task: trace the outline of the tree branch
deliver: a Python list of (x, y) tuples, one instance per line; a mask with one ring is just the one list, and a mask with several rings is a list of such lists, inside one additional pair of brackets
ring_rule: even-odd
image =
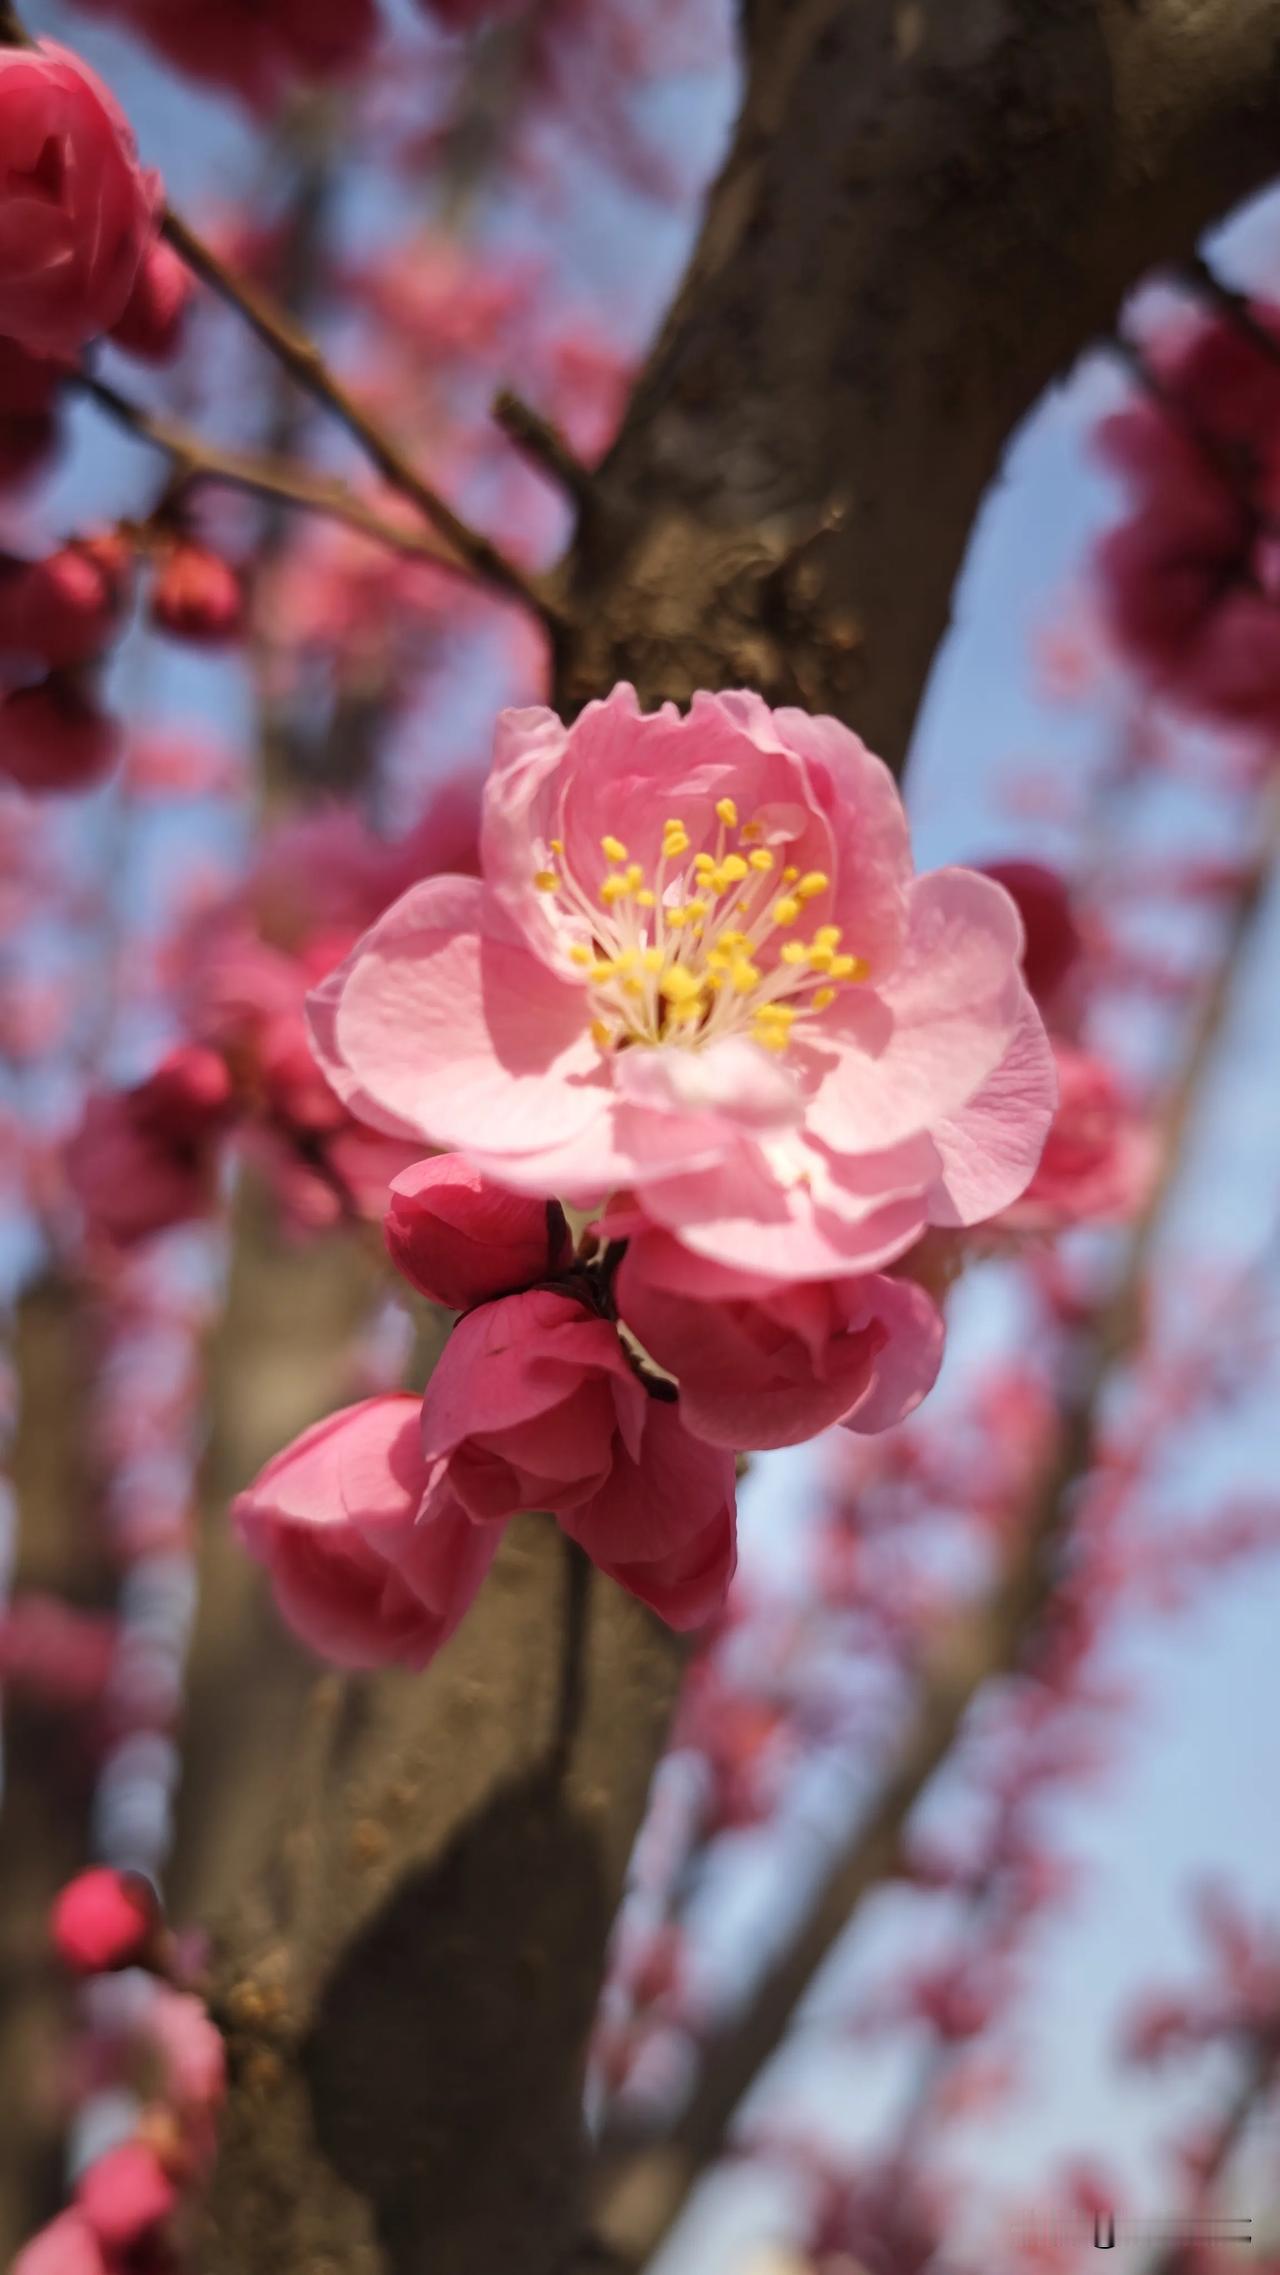
[(209, 480), (337, 521), (391, 549), (464, 576), (472, 574), (467, 565), (428, 534), (382, 517), (341, 481), (317, 475), (294, 463), (223, 448), (181, 425), (161, 419), (94, 374), (84, 371), (71, 374), (71, 382), (126, 431), (169, 456), (182, 487)]
[(1199, 1008), (1164, 1111), (1160, 1168), (1133, 1231), (1112, 1293), (1067, 1360), (1068, 1387), (1054, 1454), (1012, 1543), (1004, 1573), (986, 1603), (955, 1616), (926, 1655), (915, 1710), (895, 1763), (870, 1811), (856, 1824), (844, 1849), (831, 1860), (802, 1927), (763, 1975), (744, 2009), (726, 2021), (705, 2052), (696, 2087), (671, 2139), (647, 2150), (623, 2139), (604, 2146), (597, 2190), (598, 2237), (617, 2260), (635, 2266), (650, 2258), (706, 2168), (722, 2150), (735, 2110), (783, 2041), (793, 2015), (868, 1892), (902, 1872), (910, 1820), (929, 1783), (954, 1750), (978, 1691), (1024, 1664), (1051, 1602), (1078, 1495), (1093, 1463), (1101, 1401), (1109, 1382), (1138, 1346), (1151, 1254), (1183, 1163), (1188, 1127), (1280, 854), (1280, 804), (1272, 805), (1264, 848), (1236, 904), (1220, 956)]

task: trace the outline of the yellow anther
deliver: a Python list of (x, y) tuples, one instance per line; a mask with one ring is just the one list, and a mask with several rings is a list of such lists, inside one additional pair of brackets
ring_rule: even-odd
[(713, 970), (706, 975), (704, 984), (707, 990), (712, 993), (719, 993), (724, 987), (724, 973), (719, 970)]
[(716, 864), (713, 857), (704, 851), (694, 856), (694, 870), (699, 877), (709, 878), (716, 872)]
[(692, 921), (692, 908), (689, 904), (681, 907), (677, 907), (667, 911), (665, 920), (668, 928), (677, 932), (681, 930)]
[(592, 1038), (598, 1046), (605, 1047), (612, 1041), (613, 1031), (604, 1019), (597, 1019), (592, 1022), (590, 1031)]
[(753, 1039), (764, 1048), (777, 1052), (786, 1051), (790, 1038), (786, 1029), (773, 1025), (757, 1025), (753, 1031)]
[(812, 944), (808, 951), (808, 963), (813, 970), (826, 973), (833, 971), (836, 959), (832, 949)]
[(539, 892), (548, 893), (553, 892), (557, 889), (559, 880), (554, 872), (549, 870), (540, 870), (535, 873), (534, 878), (535, 887)]
[(669, 1004), (677, 1006), (695, 1003), (702, 998), (702, 981), (683, 966), (674, 965), (667, 968), (660, 981), (659, 991)]
[(752, 851), (748, 857), (749, 866), (752, 870), (762, 873), (767, 873), (775, 867), (774, 855), (767, 849), (762, 847)]
[(611, 835), (605, 835), (601, 840), (602, 849), (606, 857), (612, 861), (620, 862), (627, 860), (627, 848), (619, 839)]
[(759, 1006), (755, 1014), (758, 1022), (779, 1026), (789, 1029), (798, 1014), (793, 1007), (777, 1002), (768, 1002)]
[(736, 828), (738, 820), (738, 811), (735, 801), (730, 797), (726, 796), (717, 801), (715, 809), (717, 815), (721, 822), (730, 828)]
[(611, 874), (602, 880), (599, 892), (600, 901), (607, 906), (627, 896), (632, 889), (625, 875)]
[(718, 934), (717, 945), (724, 948), (733, 949), (744, 947), (747, 943), (747, 934), (739, 929), (727, 929)]
[(665, 961), (664, 951), (656, 947), (650, 947), (643, 951), (641, 958), (642, 967), (647, 973), (654, 974), (662, 971)]
[(621, 981), (621, 989), (623, 993), (632, 998), (641, 996), (644, 992), (644, 982), (637, 977), (628, 977)]
[(726, 856), (720, 865), (718, 874), (724, 884), (741, 882), (748, 876), (748, 865), (741, 855), (734, 853)]
[(569, 960), (574, 964), (582, 968), (592, 967), (596, 960), (591, 949), (582, 944), (575, 944), (569, 948)]
[(665, 858), (674, 858), (687, 851), (690, 843), (688, 833), (683, 823), (678, 820), (668, 820), (664, 825), (662, 844), (662, 853)]
[(759, 968), (745, 958), (740, 958), (731, 967), (729, 976), (732, 988), (736, 993), (747, 994), (759, 983), (761, 976)]
[(785, 943), (780, 952), (780, 960), (783, 964), (794, 967), (806, 964), (809, 953), (807, 946), (801, 941), (793, 940)]
[(743, 826), (740, 834), (743, 842), (757, 841), (763, 836), (764, 826), (760, 821), (754, 820)]
[(834, 924), (818, 927), (814, 935), (814, 945), (821, 948), (837, 948), (842, 938), (842, 929)]
[(868, 967), (862, 959), (850, 954), (841, 954), (834, 958), (830, 966), (830, 976), (834, 979), (864, 978)]
[(549, 848), (551, 852), (559, 856), (563, 856), (564, 850), (563, 841), (553, 837), (549, 842)]
[(640, 908), (650, 909), (656, 907), (656, 894), (651, 888), (645, 888), (638, 891), (635, 896), (637, 904)]
[(830, 880), (824, 872), (812, 871), (801, 877), (795, 888), (797, 897), (803, 902), (818, 896), (829, 888)]
[(619, 973), (632, 971), (636, 968), (638, 961), (638, 952), (634, 945), (622, 948), (613, 960), (614, 970)]
[(799, 900), (792, 896), (785, 896), (776, 901), (770, 913), (775, 924), (787, 927), (798, 919), (801, 905)]
[(812, 1005), (813, 1009), (820, 1011), (828, 1007), (836, 998), (838, 990), (831, 986), (823, 986), (816, 990), (812, 998)]
[(642, 887), (644, 880), (644, 872), (641, 864), (632, 862), (625, 871), (625, 880), (630, 890), (637, 891)]
[(616, 964), (612, 959), (599, 959), (590, 966), (589, 978), (596, 984), (602, 984), (610, 980), (615, 976)]
[(799, 874), (798, 868), (794, 865), (787, 865), (782, 872), (784, 882), (790, 883), (796, 880)]

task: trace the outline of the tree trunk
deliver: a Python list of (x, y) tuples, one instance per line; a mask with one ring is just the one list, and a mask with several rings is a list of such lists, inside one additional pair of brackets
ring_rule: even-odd
[[(648, 702), (733, 683), (844, 717), (900, 768), (974, 516), (1014, 424), (1081, 347), (1112, 322), (1123, 289), (1151, 263), (1189, 251), (1201, 226), (1275, 170), (1280, 112), (1280, 0), (749, 0), (744, 114), (686, 281), (559, 581), (572, 619), (556, 660), (556, 701), (568, 711), (626, 676)], [(679, 1676), (679, 1646), (607, 1581), (591, 1578), (574, 1726), (565, 1723), (565, 1615), (572, 1567), (549, 1525), (518, 1525), (463, 1631), (427, 1676), (322, 1685), (318, 1703), (262, 1731), (299, 1793), (293, 1832), (255, 1812), (256, 1869), (237, 1847), (243, 1896), (222, 1926), (222, 1996), (230, 2022), (235, 2082), (199, 2265), (211, 2275), (550, 2275), (572, 2241), (579, 2205), (581, 2068), (610, 1926)], [(214, 1829), (234, 1823), (235, 1792), (196, 1794)], [(231, 1374), (260, 1364), (261, 1344), (249, 1336)]]

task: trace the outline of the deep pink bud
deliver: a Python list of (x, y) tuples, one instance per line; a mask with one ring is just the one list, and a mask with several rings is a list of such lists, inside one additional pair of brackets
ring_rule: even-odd
[(80, 2211), (108, 2254), (129, 2252), (151, 2240), (176, 2208), (179, 2190), (153, 2147), (140, 2138), (124, 2142), (95, 2160), (81, 2176), (76, 2189), (76, 2201)]
[(124, 598), (131, 553), (126, 542), (111, 532), (73, 541), (42, 561), (0, 560), (0, 647), (14, 654), (39, 660), (55, 668), (69, 668), (97, 657), (111, 641)]
[(194, 292), (194, 277), (181, 258), (163, 238), (156, 238), (148, 249), (121, 318), (112, 328), (111, 338), (129, 354), (150, 362), (166, 363), (181, 345), (187, 311)]
[(0, 773), (32, 792), (79, 792), (98, 784), (112, 768), (119, 750), (117, 725), (71, 680), (52, 676), (40, 684), (12, 692), (0, 704)]
[(146, 1963), (154, 1951), (160, 1916), (158, 1900), (149, 1882), (141, 1875), (98, 1866), (81, 1873), (61, 1890), (52, 1907), (50, 1932), (53, 1946), (61, 1962), (76, 1974), (95, 1974)]
[(982, 864), (983, 873), (1002, 885), (1016, 903), (1026, 932), (1023, 965), (1027, 986), (1041, 1007), (1061, 986), (1079, 958), (1082, 944), (1066, 883), (1054, 869), (1034, 861), (1016, 859)]
[(148, 1080), (133, 1094), (139, 1123), (149, 1135), (181, 1145), (199, 1143), (225, 1120), (232, 1102), (233, 1082), (225, 1060), (216, 1052), (202, 1045), (186, 1045), (171, 1051)]
[(36, 47), (0, 49), (0, 145), (5, 157), (0, 183), (0, 331), (35, 353), (74, 356), (90, 341), (111, 328), (123, 313), (154, 228), (159, 185), (140, 169), (129, 124), (108, 90), (78, 57), (51, 42)]
[(530, 1286), (565, 1269), (572, 1252), (572, 1239), (560, 1204), (506, 1192), (488, 1181), (455, 1155), (441, 1155), (418, 1162), (394, 1179), (384, 1228), (388, 1249), (397, 1268), (422, 1295), (459, 1311)]
[(185, 540), (175, 543), (157, 571), (151, 594), (151, 617), (156, 626), (182, 638), (215, 645), (237, 638), (243, 619), (243, 592), (236, 571), (222, 558), (204, 546)]

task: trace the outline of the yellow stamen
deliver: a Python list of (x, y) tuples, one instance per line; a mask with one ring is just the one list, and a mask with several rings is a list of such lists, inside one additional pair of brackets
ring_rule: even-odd
[(627, 860), (627, 848), (619, 839), (611, 835), (605, 835), (601, 841), (602, 850), (609, 860), (619, 862)]
[(627, 896), (633, 890), (626, 875), (612, 874), (602, 880), (599, 892), (600, 901), (607, 906)]
[(549, 893), (557, 890), (559, 880), (553, 871), (541, 870), (534, 874), (534, 881), (536, 889), (543, 893)]
[(589, 976), (594, 983), (602, 984), (610, 980), (615, 976), (616, 965), (613, 959), (599, 959), (591, 966)]
[(783, 896), (772, 906), (771, 915), (774, 923), (781, 926), (788, 926), (798, 919), (800, 912), (800, 901), (792, 896)]
[(866, 976), (868, 967), (863, 959), (850, 954), (840, 954), (833, 959), (830, 966), (830, 975), (833, 979), (862, 978)]
[(656, 895), (652, 889), (644, 888), (636, 893), (635, 897), (638, 906), (645, 909), (650, 909), (656, 906)]
[(710, 877), (716, 871), (716, 864), (713, 857), (709, 854), (703, 852), (695, 855), (693, 864), (696, 874), (701, 877)]
[(750, 842), (759, 840), (763, 835), (764, 826), (759, 820), (754, 820), (743, 826), (740, 834), (743, 842)]
[(742, 881), (748, 876), (748, 865), (741, 855), (735, 853), (727, 855), (719, 868), (719, 874), (726, 883), (737, 883)]
[(748, 857), (749, 865), (752, 870), (762, 873), (767, 873), (775, 867), (774, 855), (767, 848), (758, 848), (750, 853)]
[(796, 880), (799, 874), (798, 868), (794, 865), (787, 865), (782, 872), (784, 882), (790, 883)]
[(731, 984), (735, 992), (743, 994), (750, 993), (759, 982), (761, 975), (758, 967), (745, 958), (741, 958), (732, 965), (729, 974)]
[(563, 856), (564, 848), (563, 841), (554, 838), (549, 841), (549, 850), (553, 853), (559, 856)]
[(833, 972), (836, 959), (833, 952), (830, 948), (813, 945), (808, 949), (808, 963), (812, 969), (822, 972)]
[(736, 828), (738, 820), (738, 811), (735, 801), (730, 797), (726, 796), (717, 801), (715, 810), (718, 817), (728, 828)]
[(684, 824), (677, 819), (665, 822), (662, 843), (662, 853), (665, 858), (674, 858), (688, 850), (690, 840)]
[(793, 940), (785, 943), (780, 952), (780, 961), (785, 965), (794, 967), (805, 964), (809, 953), (807, 946), (801, 941)]
[(834, 986), (823, 986), (816, 990), (812, 998), (812, 1008), (819, 1011), (828, 1007), (836, 998), (838, 991)]
[(796, 895), (803, 903), (817, 896), (829, 889), (830, 880), (824, 872), (814, 871), (805, 874), (796, 885)]
[(588, 968), (594, 965), (595, 959), (591, 950), (583, 944), (574, 944), (569, 951), (569, 960), (574, 964), (582, 968)]
[(814, 936), (814, 946), (837, 949), (842, 937), (841, 927), (834, 925), (825, 925), (816, 929)]
[(668, 1003), (674, 1006), (681, 1006), (699, 1001), (702, 994), (702, 981), (683, 966), (674, 965), (667, 968), (660, 982), (659, 992)]
[(641, 958), (642, 967), (647, 972), (652, 974), (660, 972), (664, 968), (665, 958), (663, 951), (656, 947), (651, 947), (643, 951)]
[(590, 1031), (593, 1039), (597, 1045), (603, 1048), (611, 1042), (613, 1037), (613, 1031), (606, 1021), (602, 1019), (597, 1019), (592, 1022)]

